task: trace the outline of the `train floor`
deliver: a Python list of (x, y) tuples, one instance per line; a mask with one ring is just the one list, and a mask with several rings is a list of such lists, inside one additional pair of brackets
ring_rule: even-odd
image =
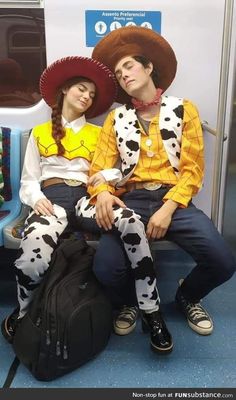
[[(236, 326), (235, 308), (236, 300), (236, 275), (229, 281), (209, 294), (203, 302), (214, 320), (214, 332), (209, 336), (200, 336), (189, 328), (183, 316), (175, 306), (174, 297), (177, 286), (178, 279), (185, 276), (192, 266), (192, 262), (186, 254), (181, 251), (161, 251), (156, 261), (160, 295), (162, 299), (162, 305), (167, 324), (172, 334), (174, 342), (174, 348), (172, 353), (166, 356), (160, 356), (150, 351), (148, 334), (142, 334), (140, 320), (139, 320), (135, 331), (129, 335), (123, 337), (112, 334), (109, 342), (105, 350), (92, 360), (77, 370), (58, 379), (48, 383), (37, 381), (24, 366), (20, 365), (11, 386), (13, 388), (234, 388), (236, 383), (236, 342), (235, 338)], [(1, 310), (1, 320), (11, 311), (15, 304), (15, 287), (14, 280), (5, 272), (0, 282)], [(1, 361), (0, 380), (1, 387), (6, 378), (10, 366), (14, 358), (13, 348), (0, 336), (0, 357)]]

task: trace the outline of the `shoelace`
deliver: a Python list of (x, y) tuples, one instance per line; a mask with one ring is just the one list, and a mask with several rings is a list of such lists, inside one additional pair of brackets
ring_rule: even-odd
[(188, 303), (187, 310), (188, 310), (190, 315), (193, 320), (196, 320), (198, 318), (204, 317), (208, 320), (209, 319), (206, 313), (203, 309), (200, 304), (196, 304), (190, 303), (189, 305)]
[(127, 306), (123, 307), (119, 314), (118, 318), (119, 320), (123, 319), (127, 319), (132, 320), (136, 319), (137, 312), (136, 308), (132, 307), (125, 307)]

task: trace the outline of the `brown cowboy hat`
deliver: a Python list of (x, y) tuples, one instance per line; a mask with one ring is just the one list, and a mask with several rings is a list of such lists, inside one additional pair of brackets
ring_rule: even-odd
[[(169, 43), (159, 34), (150, 29), (138, 26), (129, 26), (125, 27), (119, 28), (111, 32), (98, 42), (93, 51), (92, 58), (104, 63), (106, 65), (114, 72), (116, 64), (123, 58), (127, 56), (144, 56), (151, 61), (158, 76), (158, 87), (165, 91), (171, 84), (176, 74), (177, 62), (174, 52)], [(116, 101), (122, 104), (129, 102), (130, 98), (119, 86)]]
[(96, 86), (96, 95), (91, 106), (86, 113), (86, 117), (95, 117), (103, 113), (111, 106), (115, 99), (117, 91), (117, 82), (112, 72), (104, 65), (100, 62), (87, 57), (73, 56), (69, 56), (56, 61), (46, 68), (42, 74), (40, 80), (40, 91), (43, 98), (50, 107), (55, 103), (57, 93), (66, 81), (75, 77), (80, 77), (89, 78)]

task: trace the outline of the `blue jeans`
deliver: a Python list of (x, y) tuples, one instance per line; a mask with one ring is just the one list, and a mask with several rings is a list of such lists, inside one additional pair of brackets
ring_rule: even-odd
[[(165, 238), (176, 243), (189, 254), (195, 260), (196, 265), (185, 279), (181, 287), (184, 296), (191, 302), (197, 302), (204, 297), (212, 290), (226, 281), (232, 276), (235, 271), (235, 261), (229, 247), (217, 230), (211, 220), (200, 210), (199, 210), (191, 202), (187, 208), (178, 208), (173, 215), (172, 220)], [(111, 233), (102, 235), (94, 260), (94, 271), (99, 281), (108, 288), (112, 295), (113, 301), (117, 305), (134, 303), (135, 296), (132, 281), (132, 276), (129, 264), (125, 255), (121, 241)], [(145, 189), (136, 190), (123, 194), (122, 199), (128, 208), (132, 209), (141, 216), (142, 221), (146, 226), (151, 216), (163, 205), (162, 199), (168, 190), (164, 187), (154, 191), (149, 191)]]

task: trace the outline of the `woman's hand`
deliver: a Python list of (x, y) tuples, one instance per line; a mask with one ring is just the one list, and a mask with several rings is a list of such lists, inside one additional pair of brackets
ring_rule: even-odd
[(42, 198), (44, 199), (39, 199), (35, 204), (33, 210), (34, 208), (34, 212), (38, 215), (42, 214), (40, 215), (49, 216), (54, 215), (53, 205), (52, 205), (51, 201), (46, 198)]
[(126, 208), (126, 206), (122, 200), (121, 200), (117, 197), (111, 194), (107, 191), (103, 191), (97, 195), (96, 210), (96, 220), (99, 227), (108, 230), (112, 229), (112, 226), (114, 222), (113, 206), (118, 205), (119, 207)]
[(89, 178), (87, 186), (91, 185), (92, 186), (98, 186), (98, 185), (103, 183), (106, 182), (105, 178), (103, 176), (100, 172), (98, 172), (96, 173)]

